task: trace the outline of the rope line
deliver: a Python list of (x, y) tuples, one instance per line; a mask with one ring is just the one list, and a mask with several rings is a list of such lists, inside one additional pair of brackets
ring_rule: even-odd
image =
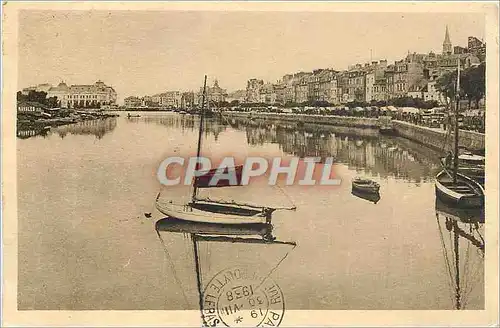
[(179, 286), (181, 290), (184, 299), (188, 308), (190, 308), (190, 304), (186, 295), (183, 288), (174, 266), (173, 267), (173, 262), (162, 237), (161, 236), (161, 235), (157, 229), (155, 229), (155, 230), (162, 245), (168, 261), (170, 265), (170, 268), (172, 271), (174, 278)]

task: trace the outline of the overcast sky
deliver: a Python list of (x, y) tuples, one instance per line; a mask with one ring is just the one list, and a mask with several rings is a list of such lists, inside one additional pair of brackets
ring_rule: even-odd
[(69, 84), (90, 84), (99, 79), (114, 87), (120, 100), (130, 95), (149, 95), (169, 90), (196, 90), (202, 83), (204, 73), (209, 75), (209, 82), (217, 78), (221, 87), (231, 91), (245, 88), (247, 79), (255, 77), (274, 82), (287, 73), (323, 68), (346, 69), (348, 65), (381, 59), (393, 61), (404, 57), (409, 52), (441, 52), (446, 25), (448, 25), (453, 45), (467, 46), (467, 36), (484, 37), (484, 19), (482, 14), (404, 13), (353, 13), (241, 12), (169, 12), (81, 11), (77, 12), (47, 11), (22, 11), (19, 17), (19, 88), (42, 83), (56, 84), (62, 80)]

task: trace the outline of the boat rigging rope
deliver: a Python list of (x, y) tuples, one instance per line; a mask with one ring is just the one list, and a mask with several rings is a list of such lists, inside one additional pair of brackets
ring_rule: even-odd
[(295, 243), (292, 248), (287, 252), (286, 253), (283, 257), (271, 270), (261, 281), (259, 285), (255, 288), (257, 289), (260, 288), (260, 287), (271, 275), (286, 258), (291, 251), (294, 250), (297, 245)]
[(186, 295), (183, 288), (174, 266), (173, 263), (172, 259), (169, 253), (162, 237), (158, 229), (155, 229), (155, 230), (162, 245), (164, 249), (164, 251), (167, 257), (167, 261), (169, 262), (171, 271), (172, 271), (174, 278), (176, 281), (181, 290), (184, 299), (186, 303), (188, 309), (190, 308), (190, 304)]
[[(470, 274), (468, 269), (467, 272), (467, 277), (468, 281), (472, 281), (473, 282), (469, 285), (468, 283), (465, 287), (464, 290), (464, 309), (467, 304), (468, 298), (468, 297), (472, 292), (474, 288), (476, 280), (473, 278), (477, 277), (482, 266), (480, 265), (474, 265), (472, 266), (473, 270)], [(471, 224), (469, 230), (472, 235), (473, 229), (472, 225)], [(485, 254), (483, 253), (482, 253), (479, 249), (478, 255), (481, 256)], [(468, 261), (467, 259), (465, 263), (469, 262)], [(478, 227), (474, 227), (475, 230)], [(469, 247), (471, 243), (468, 243)]]
[(275, 184), (275, 188), (276, 186), (280, 191), (288, 200), (292, 205), (292, 209), (295, 209), (296, 208), (296, 204), (295, 204), (290, 196), (285, 192), (284, 191), (278, 184)]
[[(451, 291), (455, 288), (452, 285), (453, 279), (452, 270), (450, 266), (450, 263), (449, 258), (447, 253), (442, 230), (439, 219), (439, 215), (440, 214), (436, 213), (436, 217), (438, 225), (440, 236), (440, 238), (442, 246), (443, 256), (445, 260), (445, 265), (449, 276), (449, 280), (447, 280), (448, 285)], [(450, 295), (450, 299), (454, 302), (453, 297), (453, 295), (454, 294)]]

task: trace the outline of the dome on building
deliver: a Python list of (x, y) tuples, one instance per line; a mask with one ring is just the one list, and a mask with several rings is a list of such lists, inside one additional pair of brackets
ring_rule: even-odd
[(57, 88), (62, 89), (68, 89), (68, 87), (64, 81), (62, 81), (58, 84)]

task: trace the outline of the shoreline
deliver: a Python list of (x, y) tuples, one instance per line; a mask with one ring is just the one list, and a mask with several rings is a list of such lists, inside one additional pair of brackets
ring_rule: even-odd
[(17, 118), (16, 124), (18, 129), (21, 128), (30, 128), (37, 129), (48, 127), (55, 127), (73, 124), (75, 124), (86, 121), (92, 120), (105, 119), (120, 116), (116, 114), (102, 114), (98, 115), (88, 114), (88, 115), (76, 117), (52, 118), (23, 119)]
[[(313, 124), (352, 127), (367, 129), (380, 129), (383, 124), (379, 118), (351, 117), (345, 116), (323, 115), (293, 114), (283, 114), (259, 112), (259, 113), (226, 111), (222, 113), (229, 118), (238, 118), (251, 120), (256, 119), (271, 121), (292, 122), (296, 124)], [(446, 131), (439, 129), (431, 128), (393, 119), (391, 123), (396, 135), (437, 150), (443, 151), (444, 146), (452, 143), (454, 138), (453, 135), (448, 136)], [(459, 146), (472, 151), (484, 151), (485, 147), (485, 134), (466, 130), (460, 130)]]

